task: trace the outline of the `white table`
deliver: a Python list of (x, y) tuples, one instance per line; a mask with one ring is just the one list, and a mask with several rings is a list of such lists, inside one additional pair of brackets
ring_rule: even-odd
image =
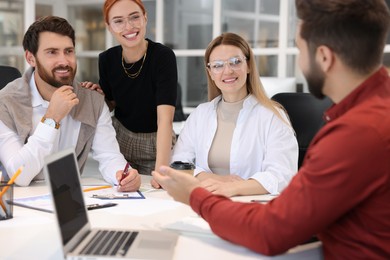
[[(14, 206), (14, 218), (9, 220), (0, 221), (0, 259), (62, 259), (59, 234), (55, 223), (54, 214)], [(195, 213), (189, 206), (176, 202), (163, 190), (152, 191), (144, 194), (147, 199), (137, 200), (127, 200), (115, 201), (120, 204), (114, 207), (88, 211), (92, 227), (117, 227), (122, 228), (159, 230), (168, 224), (178, 222), (186, 218), (197, 217)], [(221, 239), (213, 234), (183, 232), (180, 236), (174, 254), (174, 259), (270, 259), (272, 258), (257, 254), (241, 246), (236, 245)], [(274, 257), (271, 259), (322, 259), (321, 252), (321, 244), (318, 242), (294, 248), (286, 254)], [(29, 187), (16, 187), (14, 194), (15, 198), (46, 194), (48, 189), (43, 182)], [(88, 177), (82, 179), (83, 184), (103, 184), (100, 179)], [(235, 200), (248, 201), (253, 198), (261, 198), (261, 196), (234, 197)], [(150, 177), (143, 176), (143, 187), (148, 185)]]

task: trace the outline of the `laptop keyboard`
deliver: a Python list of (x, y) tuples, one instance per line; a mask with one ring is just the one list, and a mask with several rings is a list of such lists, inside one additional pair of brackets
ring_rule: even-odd
[(89, 255), (116, 256), (125, 256), (131, 245), (135, 239), (139, 232), (119, 231), (99, 230), (81, 252), (81, 254)]

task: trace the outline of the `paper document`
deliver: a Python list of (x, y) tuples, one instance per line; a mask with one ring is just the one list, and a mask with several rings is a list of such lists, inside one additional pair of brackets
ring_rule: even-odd
[[(118, 192), (115, 187), (113, 188), (92, 191), (83, 193), (85, 194), (85, 202), (87, 205), (96, 204), (101, 204), (101, 199), (144, 199), (145, 197), (139, 192)], [(18, 198), (14, 198), (12, 204), (23, 207), (42, 211), (52, 213), (54, 212), (51, 195), (49, 194), (45, 194), (43, 195), (35, 196)]]
[(19, 206), (29, 208), (46, 212), (53, 213), (53, 207), (50, 194), (44, 194), (46, 195), (32, 196), (33, 197), (14, 198), (12, 203), (17, 206)]
[(85, 192), (86, 195), (91, 198), (100, 199), (111, 199), (109, 200), (116, 199), (145, 199), (145, 198), (142, 193), (138, 191), (134, 192), (118, 192), (116, 187), (115, 186), (111, 188), (107, 188), (96, 190)]
[[(46, 194), (42, 195), (28, 197), (18, 198), (14, 198), (12, 204), (23, 207), (42, 211), (50, 213), (54, 212), (51, 195), (49, 194)], [(100, 200), (90, 198), (86, 198), (86, 204), (90, 205), (91, 204), (98, 204)]]

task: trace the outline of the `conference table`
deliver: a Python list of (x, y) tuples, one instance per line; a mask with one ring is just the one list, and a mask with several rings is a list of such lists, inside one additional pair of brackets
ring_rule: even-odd
[[(175, 250), (173, 259), (290, 259), (322, 259), (322, 250), (320, 241), (298, 246), (281, 255), (269, 257), (256, 253), (244, 247), (230, 243), (213, 234), (207, 223), (194, 212), (189, 206), (175, 201), (163, 189), (153, 189), (150, 185), (150, 176), (142, 176), (142, 184), (141, 189), (145, 199), (136, 199), (116, 200), (117, 206), (87, 211), (92, 227), (103, 227), (148, 230), (169, 230), (179, 233), (179, 237)], [(18, 206), (14, 206), (13, 219), (0, 221), (0, 259), (63, 259), (60, 238), (54, 214)], [(33, 183), (28, 187), (14, 187), (14, 198), (20, 198), (31, 196), (48, 194), (48, 188), (44, 182)], [(98, 175), (86, 175), (81, 178), (82, 186), (96, 186), (106, 184)], [(269, 199), (269, 195), (260, 195), (256, 196), (243, 196), (231, 198), (234, 200), (248, 202), (253, 199)]]

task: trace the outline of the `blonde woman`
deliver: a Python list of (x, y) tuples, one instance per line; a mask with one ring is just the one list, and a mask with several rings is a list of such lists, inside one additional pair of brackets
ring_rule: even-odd
[(205, 51), (205, 62), (208, 81), (208, 94), (209, 102), (199, 105), (187, 120), (185, 125), (174, 148), (172, 161), (182, 161), (195, 163), (194, 175), (201, 180), (203, 187), (216, 194), (227, 196), (259, 194), (277, 194), (285, 188), (297, 170), (298, 146), (294, 132), (282, 107), (268, 98), (261, 84), (253, 53), (247, 42), (237, 34), (225, 33), (213, 40)]

